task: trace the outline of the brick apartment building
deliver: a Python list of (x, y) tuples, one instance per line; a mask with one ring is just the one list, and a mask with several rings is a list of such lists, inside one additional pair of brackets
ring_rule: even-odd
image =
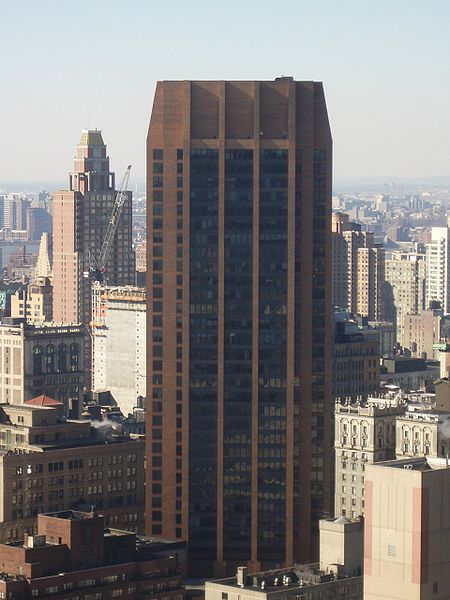
[(182, 544), (166, 544), (166, 551), (161, 551), (162, 544), (152, 544), (150, 540), (138, 538), (132, 533), (115, 529), (104, 529), (104, 517), (96, 514), (73, 511), (65, 511), (51, 514), (38, 515), (38, 535), (25, 535), (24, 541), (0, 545), (0, 598), (18, 598), (50, 597), (54, 600), (98, 600), (110, 598), (147, 598), (155, 600), (183, 600), (184, 592), (181, 587)]
[(24, 532), (35, 532), (37, 514), (71, 509), (86, 510), (93, 506), (104, 514), (106, 524), (141, 533), (144, 527), (144, 442), (140, 439), (131, 439), (103, 424), (94, 428), (90, 421), (72, 421), (61, 418), (61, 404), (50, 400), (50, 406), (0, 404), (0, 542), (22, 539)]

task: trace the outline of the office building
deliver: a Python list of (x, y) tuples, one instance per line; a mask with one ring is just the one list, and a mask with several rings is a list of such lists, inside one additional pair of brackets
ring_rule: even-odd
[(396, 324), (396, 340), (404, 347), (404, 320), (405, 315), (417, 315), (425, 306), (425, 255), (414, 252), (394, 252), (385, 260), (386, 298), (386, 316)]
[(83, 349), (84, 327), (79, 325), (41, 326), (26, 323), (23, 319), (3, 319), (0, 325), (0, 351), (4, 358), (0, 365), (0, 401), (18, 404), (45, 393), (58, 400), (63, 402), (65, 415), (78, 419), (81, 409), (85, 379), (83, 368)]
[(146, 292), (143, 288), (128, 286), (126, 287), (105, 287), (96, 289), (94, 293), (97, 298), (94, 303), (94, 318), (92, 331), (93, 363), (93, 392), (109, 391), (125, 416), (132, 414), (140, 396), (145, 398), (146, 392)]
[[(100, 130), (83, 130), (77, 147), (73, 170), (69, 175), (68, 190), (56, 192), (53, 196), (53, 277), (54, 293), (53, 318), (56, 323), (89, 323), (91, 319), (90, 294), (92, 280), (89, 276), (90, 256), (98, 258), (116, 196), (114, 174), (110, 171), (109, 160)], [(127, 192), (113, 246), (112, 252), (107, 263), (107, 280), (110, 285), (130, 285), (134, 283), (134, 259), (132, 249), (131, 192)], [(85, 366), (88, 371), (90, 366), (88, 360)]]
[(184, 551), (179, 544), (159, 544), (126, 531), (105, 527), (104, 517), (94, 512), (67, 510), (38, 515), (37, 535), (25, 535), (21, 541), (0, 545), (0, 562), (2, 569), (0, 576), (0, 598), (15, 598), (50, 597), (56, 600), (96, 600), (121, 597), (129, 599), (147, 598), (151, 600), (184, 600), (184, 591), (181, 585), (181, 572), (178, 554), (182, 555)]
[(366, 501), (364, 543), (364, 600), (426, 600), (450, 597), (450, 518), (448, 507), (450, 500), (450, 471), (445, 459), (434, 459), (423, 457), (390, 461), (368, 466), (366, 476)]
[(230, 574), (237, 560), (256, 570), (317, 558), (319, 518), (331, 508), (331, 272), (331, 172), (332, 144), (322, 84), (284, 77), (271, 81), (179, 81), (158, 83), (147, 140), (148, 285), (153, 287), (148, 306), (147, 500), (148, 534), (188, 540), (192, 574)]
[(144, 525), (144, 443), (142, 439), (133, 439), (121, 433), (121, 428), (113, 423), (62, 419), (63, 405), (48, 396), (40, 396), (22, 405), (0, 404), (0, 542), (23, 538), (23, 533), (35, 530), (37, 515), (44, 512), (71, 509), (85, 510), (93, 506), (102, 511), (108, 524), (142, 533)]
[(377, 390), (380, 384), (380, 343), (378, 334), (368, 329), (359, 329), (357, 320), (347, 313), (335, 313), (335, 335), (333, 349), (333, 394), (335, 398), (367, 398), (369, 394)]
[(383, 320), (385, 313), (385, 253), (384, 248), (374, 242), (374, 232), (363, 232), (360, 225), (350, 222), (348, 215), (343, 213), (334, 213), (332, 219), (333, 275), (333, 303), (337, 308), (348, 311), (353, 314), (364, 316), (373, 321)]

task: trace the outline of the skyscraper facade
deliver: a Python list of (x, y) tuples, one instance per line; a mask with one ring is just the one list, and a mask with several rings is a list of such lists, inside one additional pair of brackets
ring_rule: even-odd
[[(53, 197), (53, 284), (54, 288), (53, 305), (53, 316), (55, 323), (87, 323), (91, 320), (90, 309), (90, 291), (92, 282), (89, 276), (89, 256), (98, 256), (100, 251), (116, 196), (114, 173), (110, 172), (109, 160), (100, 130), (82, 130), (80, 142), (77, 147), (73, 170), (69, 175), (69, 187), (67, 191), (56, 192)], [(134, 256), (132, 251), (131, 192), (127, 192), (127, 197), (123, 207), (111, 254), (107, 264), (107, 281), (112, 285), (126, 285), (134, 283)]]
[(245, 562), (256, 569), (316, 558), (319, 518), (331, 508), (331, 289), (331, 176), (332, 142), (322, 84), (282, 78), (271, 81), (158, 82), (147, 140), (148, 256), (148, 293), (147, 401), (147, 533), (188, 540), (192, 573), (221, 575)]

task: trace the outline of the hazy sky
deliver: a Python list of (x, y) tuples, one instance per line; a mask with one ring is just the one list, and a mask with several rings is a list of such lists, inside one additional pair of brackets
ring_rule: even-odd
[(334, 168), (336, 177), (421, 176), (450, 175), (450, 2), (446, 0), (288, 0), (225, 0), (71, 0), (0, 0), (1, 31), (0, 36), (0, 188), (10, 181), (63, 181), (70, 169), (80, 130), (88, 126), (102, 128), (113, 168), (120, 176), (127, 164), (132, 163), (135, 177), (142, 178), (145, 172), (145, 140), (156, 81), (162, 79), (272, 79), (281, 74), (324, 82), (334, 141)]

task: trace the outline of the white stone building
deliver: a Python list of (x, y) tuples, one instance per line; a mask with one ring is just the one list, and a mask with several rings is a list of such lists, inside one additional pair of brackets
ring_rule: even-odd
[(96, 299), (94, 303), (94, 318), (92, 327), (93, 339), (93, 392), (99, 392), (109, 390), (126, 417), (137, 404), (138, 396), (146, 397), (146, 289), (130, 286), (125, 287), (107, 287), (96, 290)]

